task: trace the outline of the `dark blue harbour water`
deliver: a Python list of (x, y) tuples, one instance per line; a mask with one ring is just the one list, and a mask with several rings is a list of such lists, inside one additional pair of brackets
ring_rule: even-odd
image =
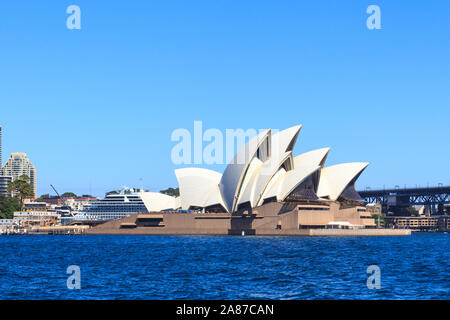
[[(183, 236), (0, 236), (1, 251), (0, 268), (0, 299), (450, 299), (450, 255), (449, 234), (430, 234), (415, 234), (410, 237), (221, 237)], [(81, 290), (68, 290), (66, 283), (68, 276), (65, 271), (69, 265), (79, 265), (81, 272)], [(368, 290), (366, 283), (369, 276), (366, 272), (368, 265), (379, 265), (381, 272), (381, 289)]]

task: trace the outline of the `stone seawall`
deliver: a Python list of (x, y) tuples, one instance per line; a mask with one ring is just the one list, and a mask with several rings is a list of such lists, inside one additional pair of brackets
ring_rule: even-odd
[(140, 227), (130, 229), (123, 229), (115, 228), (117, 229), (109, 228), (93, 228), (87, 231), (86, 234), (107, 235), (212, 235), (210, 236), (219, 235), (228, 235), (228, 230), (220, 229), (172, 229), (156, 228)]
[(355, 230), (349, 229), (309, 229), (309, 236), (394, 236), (407, 235), (411, 235), (411, 230), (403, 229), (353, 229)]
[[(260, 236), (404, 236), (411, 235), (411, 230), (391, 229), (358, 229), (354, 230), (342, 229), (306, 229), (274, 230), (269, 229), (263, 230), (259, 229), (254, 231), (253, 235)], [(216, 236), (229, 235), (229, 230), (219, 229), (172, 229), (156, 228), (139, 227), (131, 229), (95, 228), (87, 230), (85, 234), (108, 235), (203, 235)], [(241, 231), (232, 233), (235, 235), (242, 235)], [(247, 231), (244, 235), (249, 236), (253, 234)]]

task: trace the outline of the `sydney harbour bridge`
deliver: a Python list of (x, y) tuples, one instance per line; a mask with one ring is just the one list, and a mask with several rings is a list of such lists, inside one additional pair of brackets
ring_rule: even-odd
[(384, 212), (395, 211), (399, 208), (403, 208), (411, 206), (425, 206), (431, 214), (444, 214), (444, 205), (450, 204), (450, 186), (444, 186), (440, 184), (439, 186), (433, 187), (399, 188), (401, 187), (397, 186), (393, 189), (384, 189), (372, 190), (368, 188), (358, 192), (365, 202), (370, 203), (381, 203)]

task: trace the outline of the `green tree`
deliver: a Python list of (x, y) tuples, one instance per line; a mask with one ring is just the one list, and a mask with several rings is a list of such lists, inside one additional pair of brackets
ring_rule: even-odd
[(19, 200), (20, 208), (23, 209), (24, 201), (27, 198), (32, 198), (34, 197), (34, 193), (32, 188), (29, 182), (30, 178), (26, 175), (22, 175), (17, 179), (13, 181), (8, 185), (7, 192), (10, 193), (12, 192), (15, 196)]
[(0, 195), (0, 217), (4, 219), (9, 219), (13, 218), (13, 213), (20, 210), (20, 206), (19, 202), (17, 198), (10, 197), (6, 197), (2, 195)]
[(411, 216), (419, 216), (419, 212), (414, 207), (410, 206), (406, 208), (405, 207), (404, 211), (406, 215)]
[(112, 191), (106, 192), (105, 196), (112, 195), (120, 194), (120, 191), (116, 190), (114, 190)]
[(62, 194), (61, 197), (68, 198), (75, 198), (78, 196), (75, 193), (71, 192), (66, 192)]
[(45, 199), (49, 199), (50, 197), (50, 195), (48, 194), (44, 194), (40, 196), (37, 200), (39, 202), (41, 202)]
[(163, 190), (162, 190), (159, 192), (167, 195), (176, 197), (179, 196), (179, 188), (175, 188), (175, 189), (170, 187), (170, 188)]
[(385, 228), (386, 224), (386, 222), (384, 218), (384, 216), (376, 214), (371, 214), (371, 217), (375, 220), (375, 224), (380, 226), (380, 228)]

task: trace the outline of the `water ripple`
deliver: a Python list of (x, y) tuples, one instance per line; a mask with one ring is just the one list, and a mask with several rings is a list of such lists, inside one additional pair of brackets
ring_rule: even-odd
[[(0, 260), (0, 299), (268, 299), (449, 299), (450, 248), (448, 234), (415, 234), (410, 237), (216, 237), (190, 236), (0, 236), (3, 256)], [(66, 268), (70, 265), (79, 265), (81, 269), (81, 290), (69, 290), (66, 286)], [(369, 290), (366, 285), (368, 265), (379, 265), (381, 272), (381, 290)]]

